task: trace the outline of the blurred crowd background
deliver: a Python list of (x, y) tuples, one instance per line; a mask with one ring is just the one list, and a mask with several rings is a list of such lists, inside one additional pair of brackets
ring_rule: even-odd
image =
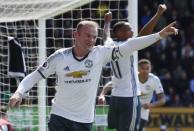
[(167, 39), (161, 40), (160, 42), (140, 51), (139, 52), (139, 58), (147, 58), (151, 60), (153, 66), (152, 71), (155, 74), (159, 76), (164, 87), (167, 99), (166, 106), (179, 107), (193, 107), (194, 103), (193, 98), (194, 100), (194, 0), (166, 0), (162, 1), (160, 0), (156, 1), (150, 0), (139, 0), (139, 10), (138, 21), (139, 29), (144, 26), (154, 14), (157, 8), (159, 3), (165, 3), (167, 6), (167, 10), (161, 18), (154, 31), (159, 31), (161, 28), (175, 20), (177, 23), (177, 28), (179, 28), (179, 35), (177, 36), (170, 37)]

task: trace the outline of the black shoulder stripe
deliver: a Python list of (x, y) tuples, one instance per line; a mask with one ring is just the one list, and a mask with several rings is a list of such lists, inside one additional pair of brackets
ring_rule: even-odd
[(42, 72), (40, 70), (37, 70), (41, 76), (45, 79), (47, 78), (42, 74)]
[(119, 46), (115, 47), (114, 46), (112, 53), (112, 60), (115, 61), (119, 59), (119, 57), (123, 57), (123, 56), (120, 51), (119, 48)]

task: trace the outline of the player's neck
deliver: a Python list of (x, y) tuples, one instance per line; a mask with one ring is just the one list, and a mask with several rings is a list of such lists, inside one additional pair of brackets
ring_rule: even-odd
[(76, 56), (76, 59), (80, 59), (78, 60), (83, 59), (88, 56), (89, 52), (88, 50), (88, 52), (84, 51), (79, 48), (73, 47), (73, 50), (72, 51), (74, 55), (75, 58)]
[(73, 51), (75, 56), (78, 57), (82, 57), (86, 56), (89, 52), (87, 52), (84, 50), (82, 50), (82, 49), (75, 46), (74, 48), (73, 46)]
[(148, 77), (146, 77), (139, 75), (139, 80), (141, 83), (145, 83), (148, 79)]

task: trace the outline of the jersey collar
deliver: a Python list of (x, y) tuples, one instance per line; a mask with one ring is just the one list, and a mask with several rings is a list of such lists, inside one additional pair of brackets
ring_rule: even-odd
[(80, 59), (77, 58), (74, 51), (74, 48), (72, 48), (72, 52), (74, 59), (78, 60), (76, 61), (81, 61), (85, 59), (89, 54), (91, 52), (88, 52), (85, 56)]

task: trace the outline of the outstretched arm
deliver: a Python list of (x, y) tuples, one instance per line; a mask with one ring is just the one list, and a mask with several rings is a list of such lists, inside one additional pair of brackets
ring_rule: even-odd
[(157, 23), (159, 19), (163, 14), (164, 12), (167, 8), (168, 7), (164, 4), (160, 4), (158, 7), (158, 9), (154, 16), (153, 16), (149, 22), (145, 25), (144, 26), (140, 31), (138, 35), (138, 36), (142, 36), (147, 35), (152, 33), (154, 28)]
[(159, 40), (163, 38), (165, 38), (172, 35), (177, 35), (179, 30), (174, 27), (176, 23), (177, 22), (172, 22), (172, 23), (162, 29), (160, 32), (153, 34), (145, 36), (133, 38), (132, 39), (128, 39), (124, 44), (119, 45), (119, 50), (121, 54), (127, 54), (132, 52), (135, 51), (143, 49), (155, 43)]
[(105, 96), (110, 90), (111, 92), (112, 86), (112, 81), (109, 81), (103, 88), (98, 99), (98, 104), (105, 104)]

